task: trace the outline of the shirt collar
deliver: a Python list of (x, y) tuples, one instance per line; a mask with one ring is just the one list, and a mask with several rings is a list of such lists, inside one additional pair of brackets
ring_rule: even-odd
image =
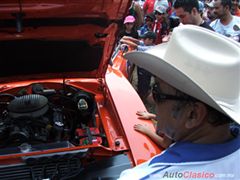
[(226, 156), (234, 152), (240, 148), (240, 135), (232, 140), (222, 144), (197, 144), (185, 142), (178, 142), (173, 145), (167, 149), (164, 153), (157, 156), (152, 159), (149, 164), (150, 165), (157, 163), (180, 163), (193, 162), (206, 161), (215, 160)]

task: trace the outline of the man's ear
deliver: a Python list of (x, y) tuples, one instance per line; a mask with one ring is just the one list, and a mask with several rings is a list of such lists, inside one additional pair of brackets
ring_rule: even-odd
[(231, 11), (231, 7), (230, 9), (229, 5), (227, 5), (223, 8), (226, 10)]
[(194, 7), (191, 12), (194, 16), (195, 15), (199, 13), (197, 9)]
[(207, 115), (207, 108), (203, 103), (199, 102), (195, 102), (193, 106), (189, 109), (188, 115), (188, 119), (185, 124), (185, 127), (188, 129), (190, 129), (198, 126), (203, 123)]

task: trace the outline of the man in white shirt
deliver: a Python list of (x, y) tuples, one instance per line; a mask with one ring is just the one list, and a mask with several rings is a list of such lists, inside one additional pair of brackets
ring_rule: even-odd
[(240, 17), (234, 16), (231, 13), (232, 0), (215, 0), (214, 3), (214, 14), (216, 15), (217, 19), (212, 22), (211, 23), (210, 25), (216, 32), (231, 38), (239, 42), (240, 38)]
[(152, 96), (156, 105), (157, 119), (157, 131), (162, 133), (176, 142), (160, 154), (157, 155), (148, 161), (137, 166), (135, 168), (123, 171), (120, 176), (119, 180), (154, 179), (209, 179), (240, 180), (239, 170), (240, 154), (240, 135), (232, 132), (228, 126), (234, 121), (240, 124), (240, 44), (207, 29), (191, 25), (184, 26), (176, 27), (169, 42), (158, 45), (144, 52), (131, 52), (126, 54), (125, 58), (138, 66), (147, 70), (156, 76), (155, 84), (152, 89)]

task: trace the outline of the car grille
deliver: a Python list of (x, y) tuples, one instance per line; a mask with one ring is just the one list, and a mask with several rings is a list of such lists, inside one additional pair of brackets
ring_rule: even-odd
[(38, 163), (36, 164), (31, 165), (23, 164), (25, 165), (10, 166), (2, 168), (0, 168), (0, 179), (3, 180), (20, 180), (25, 179), (23, 180), (31, 179), (35, 180), (46, 179), (52, 179), (50, 180), (59, 179), (70, 179), (74, 177), (81, 172), (82, 169), (80, 160), (77, 158), (73, 158), (75, 159), (64, 160), (56, 162), (46, 162), (42, 163), (38, 161)]

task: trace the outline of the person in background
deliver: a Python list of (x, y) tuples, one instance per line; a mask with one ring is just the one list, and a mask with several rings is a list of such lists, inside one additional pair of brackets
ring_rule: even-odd
[(153, 27), (155, 19), (155, 16), (152, 12), (151, 14), (147, 14), (145, 17), (145, 24), (140, 28), (139, 32), (139, 36), (144, 36), (142, 35), (149, 31), (153, 31)]
[(216, 19), (216, 16), (214, 12), (214, 4), (213, 0), (207, 3), (205, 3), (206, 9), (206, 22), (209, 24)]
[(214, 0), (214, 14), (216, 15), (217, 19), (213, 21), (210, 25), (216, 32), (223, 35), (231, 38), (238, 42), (240, 41), (240, 17), (234, 16), (231, 13), (232, 1), (230, 0)]
[(121, 40), (120, 38), (120, 43), (133, 47), (131, 48), (138, 51), (144, 51), (154, 46), (154, 43), (156, 39), (156, 34), (154, 32), (150, 31), (149, 31), (144, 34), (144, 35), (140, 37), (142, 40), (134, 38), (129, 36), (124, 36)]
[(125, 17), (124, 21), (123, 25), (124, 24), (123, 30), (119, 33), (118, 38), (119, 41), (122, 37), (126, 36), (129, 36), (137, 39), (138, 37), (138, 33), (135, 26), (135, 22), (136, 20), (134, 16), (130, 15), (126, 16), (128, 17)]
[(167, 8), (168, 10), (169, 4), (170, 3), (171, 5), (171, 2), (167, 0), (146, 0), (143, 7), (144, 14), (146, 14), (153, 13), (157, 6), (164, 6), (166, 10)]
[(239, 5), (240, 7), (240, 1), (238, 0), (232, 0), (232, 14), (239, 17), (240, 15), (240, 10)]
[(200, 12), (199, 5), (199, 1), (197, 0), (176, 0), (174, 4), (174, 8), (177, 16), (179, 17), (182, 24), (190, 24), (195, 25), (206, 28), (210, 30), (214, 30), (202, 19)]
[(199, 8), (199, 12), (201, 17), (203, 17), (203, 13), (205, 8), (204, 5), (204, 3), (202, 1), (198, 0)]
[(167, 8), (163, 5), (158, 5), (160, 6), (157, 6), (154, 13), (155, 13), (156, 20), (155, 21), (153, 28), (153, 30), (157, 35), (156, 43), (154, 44), (158, 44), (162, 43), (162, 38), (163, 40), (164, 36), (168, 35), (169, 31), (170, 31), (169, 20), (167, 12)]
[[(239, 84), (240, 76), (240, 44), (228, 38), (217, 34), (213, 31), (193, 25), (186, 25), (177, 27), (173, 31), (172, 36), (167, 44), (160, 44), (144, 52), (139, 52), (135, 51), (125, 54), (125, 58), (138, 66), (146, 69), (156, 76), (155, 84), (152, 89), (152, 96), (156, 105), (157, 132), (161, 132), (171, 139), (175, 142), (163, 152), (155, 156), (146, 162), (139, 165), (131, 169), (126, 170), (121, 173), (119, 180), (156, 179), (166, 179), (171, 178), (177, 174), (177, 179), (185, 179), (187, 174), (189, 179), (211, 179), (215, 180), (219, 179), (219, 174), (232, 175), (224, 178), (238, 180), (240, 179), (239, 169), (240, 153), (240, 134), (233, 134), (229, 127), (232, 122), (240, 123), (240, 88)], [(195, 175), (191, 177), (190, 173)]]
[(167, 0), (155, 0), (154, 6), (154, 10), (156, 10), (158, 6), (164, 7), (166, 10), (167, 11), (169, 7), (170, 4), (171, 6), (171, 2)]
[[(151, 48), (155, 45), (156, 35), (154, 32), (148, 31), (140, 38), (144, 39), (142, 41), (140, 40), (129, 37), (123, 37), (120, 41), (121, 43), (126, 44), (132, 47), (132, 49), (136, 49), (138, 51), (146, 51), (146, 50)], [(150, 88), (150, 85), (152, 74), (145, 70), (145, 69), (138, 67), (137, 68), (137, 76), (138, 80), (137, 87), (137, 91), (143, 102), (146, 102), (146, 98), (148, 97)]]
[(133, 0), (132, 1), (132, 3), (129, 9), (128, 15), (131, 15), (135, 17), (135, 25), (137, 29), (141, 27), (144, 21), (144, 16), (143, 11), (139, 3), (137, 2), (139, 1)]
[(172, 32), (175, 27), (179, 26), (180, 22), (180, 21), (179, 17), (174, 14), (176, 13), (172, 13), (170, 17), (169, 15), (169, 19), (170, 25), (169, 24), (170, 28), (170, 32)]
[(154, 12), (154, 8), (155, 0), (146, 0), (143, 6), (144, 15), (145, 14), (149, 14)]

